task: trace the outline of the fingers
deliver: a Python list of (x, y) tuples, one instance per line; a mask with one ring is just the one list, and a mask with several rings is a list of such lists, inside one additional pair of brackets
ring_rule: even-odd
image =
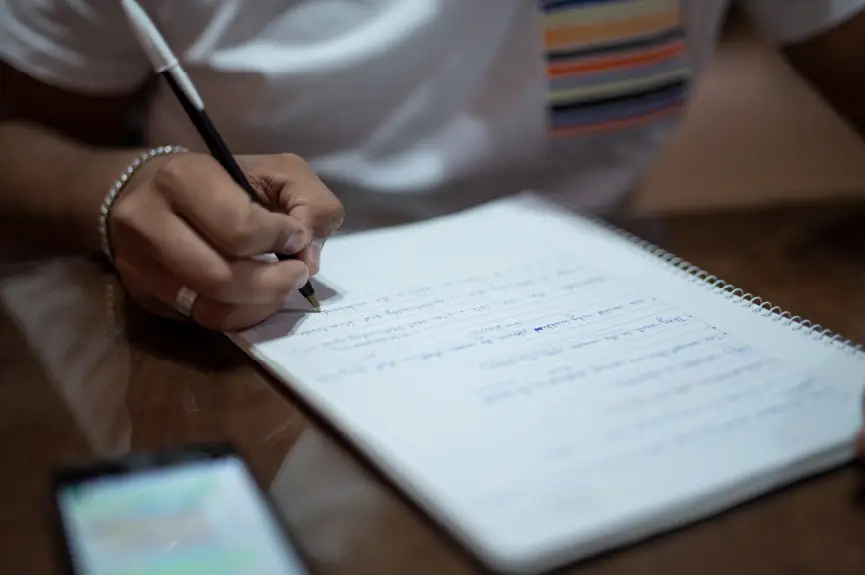
[(304, 226), (313, 229), (313, 236), (309, 243), (302, 250), (296, 254), (297, 258), (305, 263), (310, 271), (312, 276), (320, 272), (322, 251), (327, 238), (343, 223), (341, 217), (335, 219), (333, 212), (325, 212), (318, 209), (311, 209), (307, 206), (298, 206), (292, 210), (291, 215), (298, 218)]
[[(175, 319), (184, 319), (174, 308), (177, 292), (184, 284), (153, 259), (139, 260), (135, 266), (119, 260), (117, 269), (135, 300), (149, 311), (160, 316)], [(284, 304), (284, 298), (256, 305), (234, 304), (218, 301), (199, 294), (192, 308), (191, 319), (206, 328), (219, 331), (235, 331), (249, 328), (265, 320), (281, 309)]]
[(174, 211), (188, 222), (222, 254), (235, 259), (273, 252), (297, 255), (313, 273), (317, 273), (320, 266), (321, 249), (325, 240), (337, 230), (344, 220), (344, 208), (336, 197), (302, 159), (290, 154), (244, 158), (244, 167), (251, 184), (265, 203), (279, 210), (272, 211), (253, 202), (211, 157), (190, 155), (166, 163), (155, 176), (153, 185), (166, 199)]
[(325, 241), (342, 225), (345, 215), (344, 208), (339, 200), (302, 159), (291, 154), (255, 158), (247, 162), (248, 169), (267, 192), (270, 202), (299, 223), (307, 235), (307, 242), (304, 248), (297, 253), (297, 257), (307, 264), (312, 274), (317, 273), (320, 267), (321, 251)]
[(342, 225), (344, 218), (344, 210), (342, 205), (328, 189), (324, 188), (326, 192), (316, 189), (305, 188), (299, 189), (286, 188), (281, 193), (287, 197), (287, 213), (297, 219), (303, 227), (310, 229), (314, 238), (328, 238)]
[[(126, 243), (117, 250), (118, 259), (132, 258), (136, 261), (150, 257), (181, 283), (207, 298), (229, 304), (256, 305), (268, 305), (285, 298), (308, 281), (310, 271), (301, 260), (265, 261), (253, 259), (227, 260), (183, 220), (166, 209), (151, 205), (160, 201), (155, 200), (133, 204), (137, 218), (121, 209), (114, 216), (114, 226), (121, 232), (116, 235)], [(141, 217), (146, 213), (157, 213), (159, 217)]]
[(305, 264), (309, 271), (310, 275), (314, 275), (319, 272), (321, 264), (321, 255), (325, 241), (323, 238), (314, 238), (304, 249), (297, 253), (296, 258)]
[(213, 159), (207, 156), (190, 155), (165, 164), (155, 176), (153, 182), (155, 190), (166, 198), (174, 212), (182, 217), (223, 254), (231, 258), (243, 258), (272, 252), (295, 253), (307, 245), (312, 236), (312, 230), (296, 218), (284, 213), (272, 212), (251, 200), (248, 196)]

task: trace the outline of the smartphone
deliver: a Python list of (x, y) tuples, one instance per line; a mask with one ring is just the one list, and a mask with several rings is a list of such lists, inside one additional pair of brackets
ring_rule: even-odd
[(52, 498), (68, 572), (74, 575), (136, 574), (308, 575), (312, 572), (271, 502), (236, 449), (229, 444), (191, 446), (162, 452), (131, 455), (120, 459), (61, 469), (53, 477)]

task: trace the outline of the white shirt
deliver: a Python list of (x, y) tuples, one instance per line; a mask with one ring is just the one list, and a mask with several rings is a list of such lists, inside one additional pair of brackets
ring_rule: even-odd
[[(540, 189), (580, 208), (610, 206), (632, 189), (678, 122), (675, 116), (618, 134), (580, 137), (563, 147), (550, 146), (548, 132), (548, 93), (539, 3), (535, 0), (254, 0), (142, 0), (142, 4), (157, 23), (200, 92), (211, 117), (235, 153), (293, 152), (305, 157), (346, 203), (349, 230), (377, 221), (427, 217), (525, 188)], [(0, 57), (13, 66), (44, 81), (71, 90), (95, 94), (129, 93), (151, 74), (148, 62), (131, 34), (116, 0), (0, 0)], [(781, 43), (799, 41), (846, 19), (865, 6), (865, 0), (744, 0), (742, 4), (769, 38)], [(683, 0), (686, 58), (695, 81), (712, 55), (728, 0)], [(152, 145), (179, 144), (204, 149), (167, 87), (161, 82), (149, 108), (147, 138)]]

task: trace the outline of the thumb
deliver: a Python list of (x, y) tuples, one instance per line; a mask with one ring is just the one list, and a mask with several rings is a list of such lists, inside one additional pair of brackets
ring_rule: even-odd
[(305, 263), (309, 269), (311, 275), (317, 274), (321, 266), (321, 254), (326, 238), (313, 238), (306, 247), (299, 252), (296, 257)]
[(345, 216), (343, 205), (334, 197), (332, 198), (320, 198), (313, 201), (298, 203), (287, 207), (286, 213), (299, 221), (303, 226), (311, 231), (312, 237), (326, 239), (330, 237), (343, 223)]
[(342, 224), (344, 217), (344, 211), (339, 201), (333, 202), (325, 201), (311, 204), (301, 204), (290, 209), (289, 215), (301, 222), (302, 226), (311, 232), (311, 239), (307, 245), (297, 253), (296, 257), (305, 263), (309, 269), (311, 276), (319, 272), (321, 265), (321, 254), (326, 241)]

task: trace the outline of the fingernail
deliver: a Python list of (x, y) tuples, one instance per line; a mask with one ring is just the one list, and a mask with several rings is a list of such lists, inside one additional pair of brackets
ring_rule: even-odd
[(323, 241), (318, 239), (313, 239), (310, 243), (307, 249), (310, 262), (316, 270), (320, 268), (321, 253), (323, 246)]
[(295, 289), (299, 289), (303, 287), (309, 280), (310, 274), (309, 276), (309, 271), (307, 270), (299, 277), (295, 287)]
[(286, 241), (284, 247), (285, 251), (289, 253), (296, 253), (300, 251), (303, 247), (303, 236), (301, 232), (297, 232), (290, 235)]

